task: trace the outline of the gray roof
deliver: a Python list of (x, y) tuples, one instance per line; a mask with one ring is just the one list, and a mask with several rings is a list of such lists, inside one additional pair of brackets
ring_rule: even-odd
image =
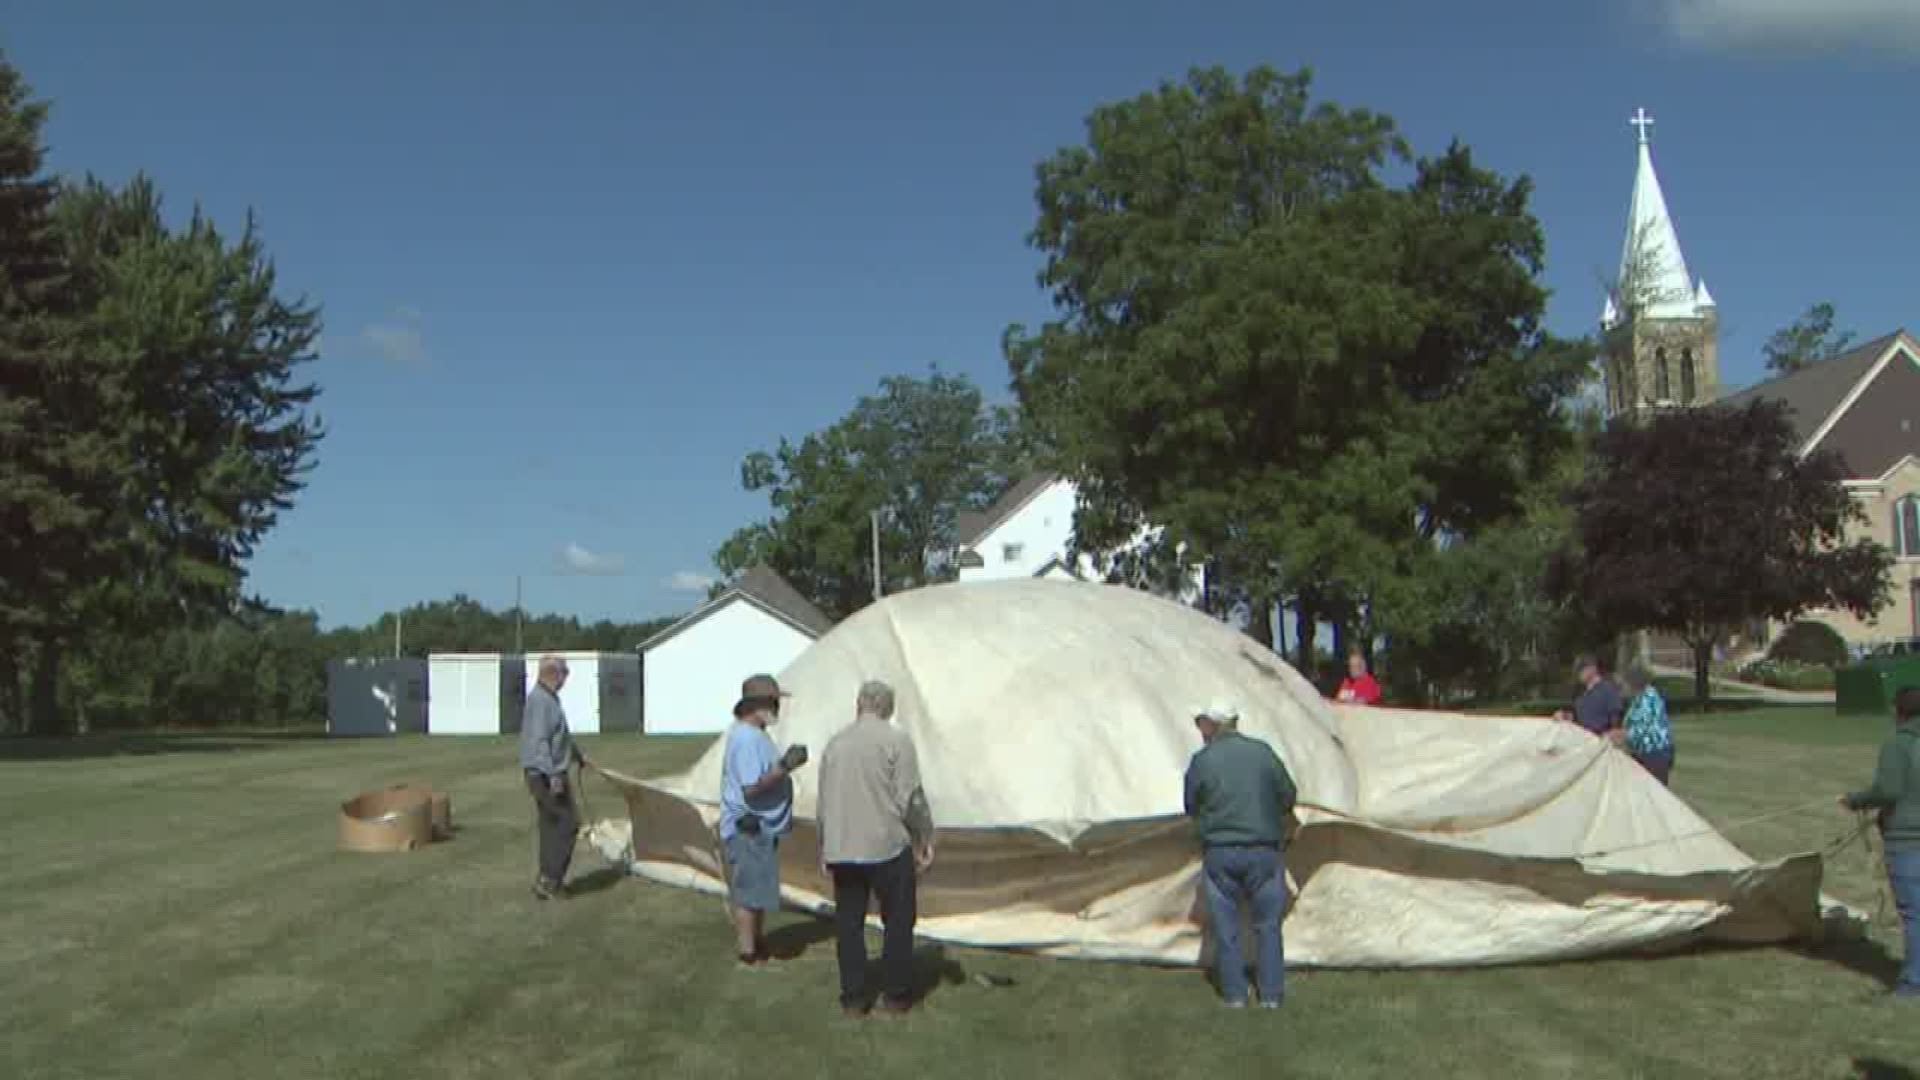
[(684, 631), (735, 600), (745, 600), (814, 637), (823, 635), (834, 626), (833, 620), (777, 573), (763, 565), (755, 565), (740, 574), (722, 593), (639, 645), (638, 650), (645, 653)]
[(1787, 406), (1802, 444), (1807, 443), (1888, 350), (1904, 336), (1904, 331), (1896, 331), (1829, 359), (1811, 364), (1801, 370), (1765, 381), (1720, 399), (1719, 404), (1740, 408), (1761, 398), (1779, 401)]
[(833, 620), (780, 575), (764, 565), (755, 565), (744, 572), (732, 585), (732, 589), (758, 600), (764, 605), (817, 634), (823, 634), (834, 626)]
[(1060, 477), (1057, 473), (1045, 471), (1031, 474), (1016, 483), (984, 511), (963, 511), (955, 516), (955, 545), (962, 549), (971, 547), (1004, 522), (1034, 497)]

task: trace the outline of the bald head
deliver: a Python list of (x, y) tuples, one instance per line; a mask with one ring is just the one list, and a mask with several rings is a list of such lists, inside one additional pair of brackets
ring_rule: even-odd
[(896, 693), (889, 683), (878, 680), (870, 680), (862, 684), (857, 694), (856, 711), (859, 716), (889, 720), (893, 717), (896, 706)]
[(538, 665), (537, 681), (551, 690), (557, 691), (562, 688), (569, 674), (569, 669), (564, 659), (557, 656), (548, 655), (541, 658)]

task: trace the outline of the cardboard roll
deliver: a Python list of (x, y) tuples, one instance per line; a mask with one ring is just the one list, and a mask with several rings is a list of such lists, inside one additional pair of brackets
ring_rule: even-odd
[(339, 845), (342, 850), (383, 853), (411, 851), (450, 836), (452, 831), (450, 797), (420, 785), (402, 784), (382, 790), (365, 792), (341, 804), (339, 815)]

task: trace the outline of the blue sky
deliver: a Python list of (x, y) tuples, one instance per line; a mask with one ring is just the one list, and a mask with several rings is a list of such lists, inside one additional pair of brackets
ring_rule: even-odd
[(56, 109), (48, 132), (54, 169), (120, 180), (143, 168), (183, 213), (196, 200), (226, 224), (254, 209), (287, 287), (323, 304), (327, 328), (316, 376), (330, 430), (310, 487), (253, 564), (253, 587), (272, 602), (318, 609), (328, 624), (357, 623), (399, 604), (460, 593), (508, 604), (520, 574), (530, 609), (632, 620), (686, 608), (718, 542), (766, 508), (737, 484), (742, 455), (830, 423), (883, 376), (941, 365), (1004, 395), (1003, 328), (1046, 315), (1029, 248), (1034, 163), (1080, 136), (1087, 111), (1203, 64), (1313, 66), (1320, 94), (1391, 113), (1423, 152), (1459, 136), (1496, 169), (1534, 176), (1548, 241), (1554, 328), (1584, 333), (1600, 311), (1600, 281), (1618, 258), (1635, 155), (1628, 115), (1642, 105), (1656, 117), (1655, 155), (1688, 261), (1721, 303), (1723, 379), (1739, 385), (1758, 377), (1760, 343), (1812, 301), (1827, 298), (1863, 337), (1920, 321), (1914, 290), (1920, 144), (1908, 130), (1920, 60), (1920, 5), (1911, 0), (1353, 0), (1334, 3), (1114, 1), (648, 5), (580, 0), (539, 6), (486, 0), (311, 5), (234, 0), (13, 0), (0, 45)]

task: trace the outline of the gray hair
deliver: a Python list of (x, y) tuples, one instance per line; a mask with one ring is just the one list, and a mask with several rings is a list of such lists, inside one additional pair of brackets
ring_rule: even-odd
[(860, 714), (873, 716), (882, 719), (892, 719), (896, 705), (896, 693), (892, 686), (882, 680), (868, 680), (860, 686), (855, 707)]

